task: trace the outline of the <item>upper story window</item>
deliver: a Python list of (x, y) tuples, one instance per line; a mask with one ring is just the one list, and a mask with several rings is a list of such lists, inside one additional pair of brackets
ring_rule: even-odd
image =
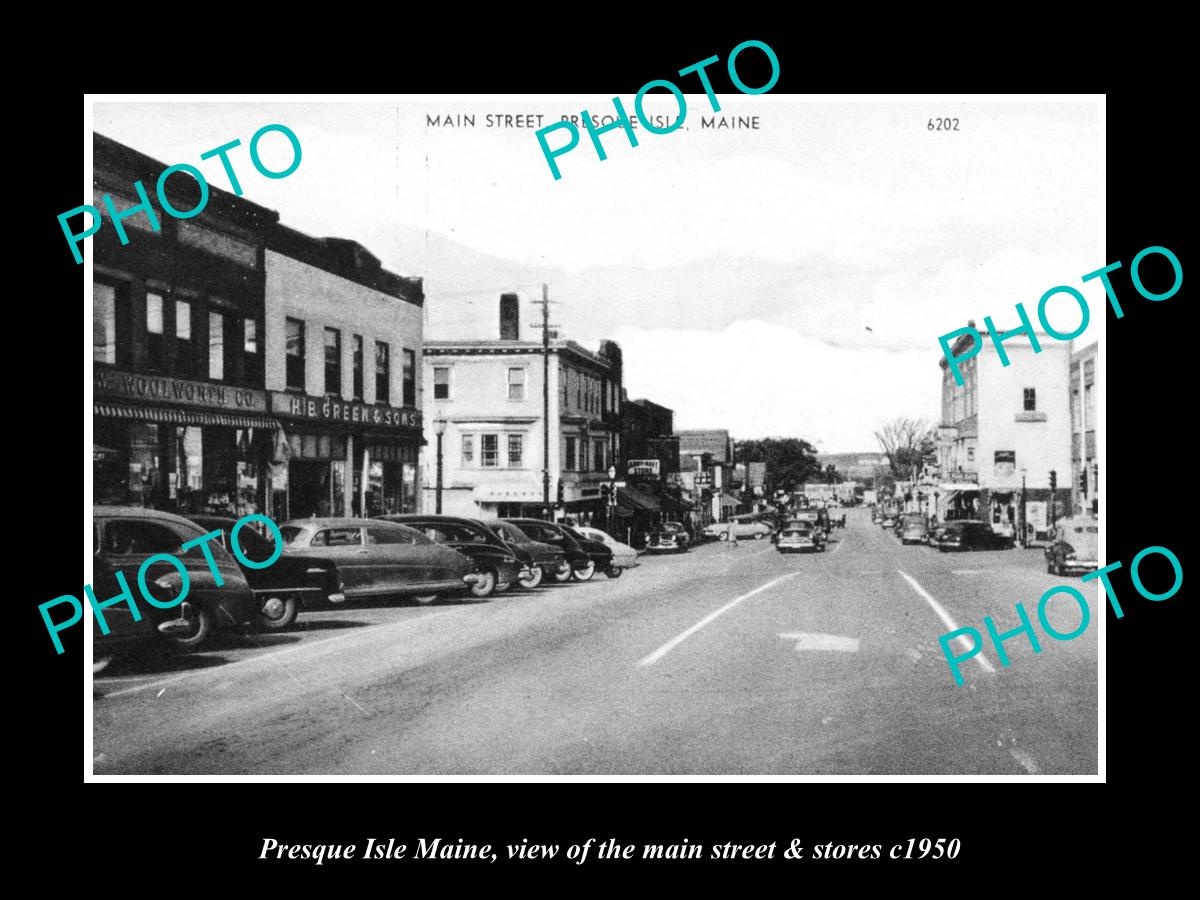
[(1036, 411), (1036, 392), (1035, 388), (1024, 388), (1024, 411)]
[(287, 389), (305, 390), (305, 322), (289, 317), (286, 320), (286, 385)]
[(195, 350), (192, 332), (192, 308), (189, 302), (181, 300), (176, 300), (174, 305), (175, 321), (175, 373), (184, 377), (191, 377), (195, 372)]
[(324, 328), (324, 389), (326, 394), (340, 396), (341, 392), (341, 337), (339, 329)]
[(565, 448), (563, 468), (570, 471), (576, 470), (577, 440), (575, 437), (565, 437)]
[(521, 467), (523, 458), (523, 436), (519, 434), (511, 434), (507, 436), (508, 446), (508, 463), (509, 467)]
[(149, 292), (146, 296), (146, 331), (147, 335), (146, 350), (146, 362), (148, 369), (161, 370), (164, 364), (164, 341), (163, 300), (161, 295)]
[(593, 443), (593, 469), (596, 471), (603, 471), (606, 469), (605, 460), (605, 442), (602, 440), (595, 440)]
[(520, 401), (525, 399), (525, 367), (508, 368), (508, 382), (507, 395), (509, 400)]
[(375, 345), (376, 351), (376, 403), (385, 404), (390, 404), (390, 349), (388, 343), (376, 341)]
[(413, 350), (403, 348), (402, 353), (402, 404), (408, 406), (416, 406), (415, 362), (415, 354)]
[(262, 357), (259, 351), (257, 320), (250, 318), (244, 318), (243, 323), (244, 373), (245, 383), (253, 385), (261, 383), (262, 375)]
[(436, 400), (446, 400), (450, 399), (450, 371), (449, 367), (435, 367), (433, 370), (433, 398)]
[(352, 363), (353, 399), (361, 401), (363, 397), (363, 368), (364, 364), (363, 355), (364, 351), (362, 335), (352, 335)]
[(96, 362), (116, 364), (116, 310), (117, 304), (116, 289), (109, 285), (96, 282), (93, 287), (94, 314), (93, 319), (93, 358)]
[(225, 376), (224, 355), (224, 317), (221, 313), (210, 311), (209, 316), (209, 379), (214, 380), (223, 380)]
[(474, 439), (473, 435), (465, 434), (462, 437), (462, 466), (467, 467), (472, 466), (474, 462)]
[(499, 459), (499, 446), (498, 435), (494, 434), (481, 435), (481, 465), (484, 467), (497, 467)]

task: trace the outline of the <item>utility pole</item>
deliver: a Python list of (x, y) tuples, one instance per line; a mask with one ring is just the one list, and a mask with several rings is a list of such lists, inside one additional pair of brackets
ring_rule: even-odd
[(550, 392), (549, 384), (550, 362), (550, 330), (552, 326), (549, 320), (548, 284), (542, 283), (542, 301), (533, 301), (542, 305), (543, 381), (543, 506), (547, 517), (553, 520), (553, 515), (550, 494)]

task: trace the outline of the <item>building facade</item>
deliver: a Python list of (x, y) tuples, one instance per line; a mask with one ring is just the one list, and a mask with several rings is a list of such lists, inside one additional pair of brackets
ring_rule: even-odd
[[(944, 356), (939, 359), (942, 375), (942, 418), (938, 436), (939, 483), (933, 488), (939, 518), (976, 518), (989, 522), (995, 531), (1020, 537), (1022, 510), (1029, 539), (1046, 534), (1051, 517), (1060, 518), (1070, 509), (1070, 409), (1068, 397), (1070, 346), (1039, 332), (1040, 352), (1035, 353), (1026, 335), (1014, 336), (1003, 343), (1011, 365), (1004, 367), (989, 342), (979, 354), (962, 364), (963, 386), (957, 385)], [(952, 350), (958, 356), (972, 344), (970, 335), (963, 335)], [(1057, 487), (1051, 496), (1052, 477)]]
[(354, 241), (312, 237), (279, 225), (272, 233), (265, 253), (266, 379), (271, 412), (281, 426), (272, 450), (270, 473), (271, 509), (276, 520), (317, 516), (362, 516), (417, 511), (420, 502), (419, 461), (423, 438), (421, 377), (423, 284), (420, 279), (404, 277), (383, 269), (379, 260)]
[[(442, 512), (476, 517), (569, 515), (578, 520), (602, 522), (607, 513), (601, 487), (621, 457), (621, 359), (619, 346), (606, 340), (595, 353), (574, 342), (554, 337), (548, 345), (517, 339), (519, 308), (513, 294), (501, 297), (501, 340), (427, 341), (424, 347), (424, 377), (431, 388), (425, 425), (425, 437), (433, 450), (425, 460), (425, 508), (437, 506), (437, 448), (440, 435)], [(548, 476), (551, 512), (544, 507), (544, 477)]]
[(1099, 514), (1099, 452), (1096, 439), (1097, 421), (1097, 384), (1096, 380), (1097, 344), (1093, 343), (1082, 350), (1072, 354), (1070, 366), (1071, 414), (1071, 471), (1072, 509), (1077, 513)]
[(687, 497), (697, 508), (697, 527), (711, 522), (726, 520), (741, 509), (743, 501), (729, 493), (735, 487), (733, 443), (727, 429), (694, 429), (678, 431), (680, 476)]
[[(267, 472), (276, 426), (264, 387), (264, 304), (266, 243), (279, 215), (210, 185), (208, 202), (200, 214), (183, 220), (164, 213), (151, 190), (148, 210), (139, 207), (134, 182), (153, 185), (167, 165), (96, 133), (93, 137), (95, 207), (104, 209), (103, 196), (108, 195), (119, 212), (129, 243), (121, 244), (115, 226), (101, 228), (93, 238), (93, 501), (99, 503), (142, 506), (184, 513), (212, 512), (239, 516), (267, 509)], [(167, 198), (177, 211), (197, 208), (200, 190), (191, 178), (177, 176), (166, 181)]]

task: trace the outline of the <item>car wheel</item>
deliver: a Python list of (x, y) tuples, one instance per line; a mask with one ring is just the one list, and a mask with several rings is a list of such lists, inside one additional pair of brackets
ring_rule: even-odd
[(589, 560), (586, 566), (572, 570), (572, 577), (579, 581), (584, 582), (589, 581), (594, 575), (596, 568), (594, 560)]
[(518, 581), (523, 588), (530, 589), (536, 588), (542, 583), (544, 576), (544, 572), (541, 566), (531, 566), (529, 569), (530, 575), (525, 578), (519, 578)]
[(294, 598), (271, 597), (261, 604), (257, 620), (259, 627), (265, 630), (284, 630), (294, 623), (298, 614), (298, 601)]
[(472, 584), (470, 591), (472, 595), (477, 598), (485, 598), (491, 595), (495, 589), (497, 581), (496, 575), (493, 570), (485, 570), (476, 574), (480, 577)]
[(561, 567), (554, 573), (554, 578), (557, 583), (565, 583), (571, 580), (572, 576), (572, 568), (569, 561), (563, 563)]
[(174, 632), (169, 635), (169, 640), (174, 647), (184, 650), (193, 650), (201, 646), (208, 638), (213, 628), (212, 614), (206, 610), (193, 606), (192, 617), (188, 620), (189, 628), (185, 631)]
[(622, 568), (615, 566), (610, 566), (606, 571), (607, 578), (614, 579), (621, 577), (623, 570)]
[(510, 589), (515, 582), (503, 582), (497, 581), (495, 588), (495, 593), (502, 593)]
[(729, 538), (729, 533), (724, 531), (719, 534), (718, 539), (721, 541), (727, 541)]
[(413, 597), (415, 602), (422, 605), (428, 605), (434, 602), (437, 598), (437, 594), (428, 594), (426, 595), (417, 595)]

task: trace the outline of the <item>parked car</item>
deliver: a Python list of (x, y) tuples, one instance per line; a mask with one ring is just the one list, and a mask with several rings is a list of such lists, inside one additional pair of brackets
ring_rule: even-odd
[(562, 549), (551, 544), (535, 540), (513, 523), (500, 520), (488, 520), (483, 523), (504, 542), (515, 549), (527, 554), (530, 558), (527, 568), (529, 574), (518, 577), (518, 583), (523, 587), (529, 589), (538, 587), (546, 576), (563, 576), (558, 580), (567, 580), (570, 576), (571, 568)]
[(427, 537), (468, 557), (475, 563), (478, 579), (471, 587), (472, 596), (486, 598), (492, 594), (504, 592), (524, 574), (528, 577), (527, 565), (519, 559), (516, 551), (497, 536), (480, 521), (466, 518), (425, 514), (396, 514), (376, 517), (382, 521), (396, 522), (416, 529)]
[(448, 547), (440, 545), (413, 528), (395, 523), (372, 519), (336, 518), (293, 519), (280, 526), (287, 550), (295, 555), (333, 560), (347, 600), (379, 595), (406, 595), (422, 603), (430, 603), (440, 595), (467, 593), (479, 579), (474, 563), (467, 557)]
[(924, 515), (907, 515), (902, 517), (898, 531), (902, 544), (923, 543), (928, 543), (929, 537), (928, 523)]
[[(95, 506), (93, 512), (94, 569), (93, 592), (100, 603), (122, 592), (116, 574), (121, 572), (143, 618), (136, 622), (127, 602), (105, 607), (102, 613), (111, 633), (103, 636), (94, 620), (94, 656), (99, 660), (136, 644), (165, 639), (181, 649), (194, 650), (204, 645), (215, 629), (233, 629), (254, 621), (260, 605), (236, 561), (221, 545), (207, 544), (222, 583), (218, 583), (200, 546), (181, 552), (181, 545), (206, 534), (200, 526), (178, 515), (142, 508)], [(190, 585), (184, 601), (169, 609), (161, 609), (146, 602), (141, 596), (136, 578), (144, 561), (155, 554), (169, 554), (183, 562)], [(161, 603), (179, 597), (183, 577), (174, 565), (161, 560), (148, 567), (145, 579), (148, 588)]]
[[(284, 551), (273, 564), (263, 570), (237, 563), (259, 602), (257, 625), (268, 630), (283, 630), (293, 624), (306, 600), (311, 604), (326, 600), (336, 603), (345, 601), (338, 578), (337, 568), (332, 560), (315, 557), (298, 557)], [(270, 559), (275, 553), (275, 544), (252, 526), (243, 526), (238, 533), (238, 542), (243, 555), (253, 562), (260, 563)], [(230, 547), (230, 532), (238, 520), (230, 517), (198, 515), (189, 518), (206, 532), (220, 531), (219, 542), (227, 551)]]
[(650, 553), (665, 552), (683, 553), (689, 551), (691, 543), (689, 534), (681, 523), (675, 522), (666, 522), (647, 533), (646, 546), (646, 552)]
[(780, 532), (776, 545), (779, 552), (821, 551), (825, 549), (825, 542), (818, 537), (816, 531), (806, 523), (789, 523)]
[(1098, 568), (1098, 520), (1090, 516), (1076, 516), (1060, 520), (1052, 530), (1051, 543), (1044, 549), (1048, 573), (1061, 576), (1092, 571)]
[[(602, 571), (607, 574), (612, 570), (614, 554), (613, 550), (604, 542), (594, 540), (585, 536), (573, 526), (561, 525), (564, 531), (576, 541), (593, 562), (595, 571)], [(586, 577), (579, 580), (587, 580)]]
[(944, 524), (935, 531), (933, 541), (941, 552), (949, 550), (1002, 549), (1010, 549), (1014, 546), (1012, 536), (995, 533), (987, 522), (973, 520), (955, 520)]
[(880, 519), (879, 523), (881, 527), (885, 529), (890, 528), (894, 529), (897, 523), (898, 519), (897, 515), (889, 512), (885, 512)]
[(632, 547), (617, 540), (602, 530), (587, 526), (579, 526), (575, 530), (588, 539), (604, 543), (612, 552), (612, 562), (606, 573), (610, 578), (619, 578), (625, 569), (636, 567), (641, 564), (638, 559), (639, 552)]
[[(561, 550), (566, 558), (569, 567), (554, 573), (555, 580), (561, 583), (573, 579), (584, 581), (590, 580), (596, 569), (596, 562), (589, 550), (582, 546), (580, 541), (573, 537), (559, 524), (544, 520), (525, 518), (516, 518), (503, 520), (514, 524), (532, 538), (549, 544)], [(608, 560), (611, 561), (611, 552), (607, 552)]]

